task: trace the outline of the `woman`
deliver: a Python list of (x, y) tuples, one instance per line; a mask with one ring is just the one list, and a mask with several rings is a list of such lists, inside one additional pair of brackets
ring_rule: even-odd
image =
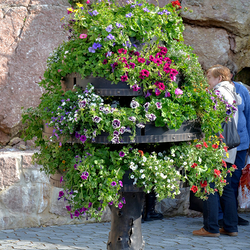
[[(193, 231), (193, 235), (200, 236), (218, 237), (220, 234), (225, 234), (231, 236), (238, 236), (238, 227), (237, 229), (238, 220), (236, 208), (235, 203), (235, 199), (234, 192), (231, 186), (231, 178), (229, 174), (226, 179), (228, 184), (224, 187), (223, 194), (220, 198), (220, 201), (222, 208), (224, 216), (223, 221), (223, 226), (220, 230), (218, 222), (218, 202), (217, 194), (210, 194), (207, 200), (203, 202), (203, 222), (204, 226), (199, 230)], [(221, 65), (215, 65), (207, 70), (207, 77), (210, 90), (219, 90), (221, 94), (227, 102), (231, 104), (235, 101), (237, 106), (241, 104), (241, 97), (236, 94), (234, 86), (231, 81), (231, 74), (229, 69)], [(237, 147), (228, 151), (229, 155), (229, 158), (223, 159), (226, 161), (228, 169), (234, 163), (237, 151)], [(238, 119), (238, 112), (236, 112), (234, 118), (237, 127)]]

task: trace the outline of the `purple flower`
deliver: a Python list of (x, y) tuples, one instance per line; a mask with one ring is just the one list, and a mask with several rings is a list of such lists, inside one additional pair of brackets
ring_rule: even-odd
[(231, 115), (232, 113), (231, 109), (227, 109), (226, 113), (227, 115)]
[(87, 101), (85, 100), (81, 100), (83, 101), (80, 101), (78, 105), (80, 109), (81, 108), (84, 108), (86, 105)]
[(116, 26), (119, 28), (123, 28), (124, 26), (122, 24), (118, 23), (116, 23)]
[(159, 102), (157, 102), (156, 105), (157, 109), (161, 109), (162, 108), (162, 104)]
[(135, 67), (135, 63), (130, 62), (129, 65), (133, 70)]
[(137, 101), (133, 100), (132, 100), (130, 104), (130, 107), (133, 108), (138, 108), (139, 107), (139, 103)]
[(71, 211), (71, 206), (66, 206), (66, 209), (69, 211)]
[(119, 138), (118, 136), (114, 136), (111, 141), (112, 143), (116, 144), (120, 143)]
[(113, 136), (119, 136), (119, 133), (116, 129), (113, 133)]
[(119, 128), (121, 124), (120, 120), (116, 119), (114, 119), (112, 123), (112, 125), (114, 129)]
[(135, 8), (135, 5), (131, 5), (130, 8)]
[(98, 43), (94, 43), (92, 47), (96, 50), (97, 49), (102, 47), (102, 45)]
[(79, 165), (75, 164), (74, 165), (74, 169), (77, 169), (77, 166)]
[(77, 131), (75, 134), (75, 136), (78, 140), (80, 137), (80, 133), (79, 135)]
[(151, 91), (149, 90), (147, 90), (147, 92), (145, 96), (145, 98), (146, 98), (152, 95)]
[(83, 180), (87, 180), (88, 176), (87, 176), (83, 173), (81, 176), (81, 177)]
[(126, 201), (124, 197), (122, 197), (122, 200), (123, 204), (126, 204)]
[(123, 187), (123, 182), (121, 181), (119, 181), (120, 186)]
[(111, 207), (113, 205), (113, 201), (112, 201), (108, 203)]
[(124, 134), (126, 130), (126, 128), (125, 127), (121, 127), (119, 130), (120, 135), (121, 134)]
[(89, 52), (94, 53), (95, 53), (95, 49), (92, 47), (90, 47), (88, 48)]
[(113, 28), (112, 25), (109, 25), (106, 29), (107, 32), (111, 32)]
[(166, 91), (165, 96), (166, 97), (170, 97), (171, 96), (170, 92)]
[(137, 121), (136, 120), (136, 117), (132, 116), (127, 119), (133, 122)]
[(132, 13), (128, 13), (127, 15), (126, 13), (126, 17), (130, 18), (131, 17), (134, 15)]
[(63, 176), (61, 176), (60, 181), (61, 184), (63, 181)]
[(64, 192), (62, 191), (59, 192), (59, 197), (62, 197), (64, 194)]
[(110, 40), (115, 40), (115, 37), (111, 34), (110, 34), (106, 37)]
[(120, 151), (119, 154), (120, 157), (124, 157), (125, 155), (126, 154), (122, 151)]
[(156, 116), (153, 114), (146, 114), (146, 118), (150, 120), (151, 121), (155, 121), (156, 120)]
[(163, 14), (164, 13), (168, 15), (170, 14), (170, 12), (166, 10), (163, 10)]
[(92, 205), (92, 203), (90, 201), (88, 207), (89, 209)]
[(156, 14), (160, 15), (163, 15), (163, 12), (159, 12)]
[(135, 125), (139, 128), (144, 128), (145, 126), (145, 124), (139, 123)]
[(116, 182), (114, 180), (111, 184), (111, 186), (116, 186)]
[(93, 13), (89, 11), (87, 12), (90, 14), (88, 15), (93, 16)]
[(97, 116), (96, 116), (92, 118), (93, 122), (98, 123), (103, 119)]
[(87, 139), (85, 135), (81, 135), (80, 140), (83, 144), (86, 140)]
[(95, 10), (92, 12), (94, 16), (98, 15), (99, 13)]
[(143, 8), (144, 12), (150, 12), (147, 8)]
[(110, 57), (112, 54), (112, 52), (110, 51), (108, 51), (106, 57)]
[(80, 214), (78, 210), (75, 210), (74, 216), (77, 217), (81, 216), (80, 215)]
[(120, 202), (118, 205), (118, 207), (120, 210), (123, 206), (124, 205)]

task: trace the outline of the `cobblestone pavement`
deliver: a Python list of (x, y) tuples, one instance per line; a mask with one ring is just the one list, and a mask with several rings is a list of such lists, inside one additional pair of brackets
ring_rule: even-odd
[[(12, 230), (4, 230), (0, 231), (0, 249), (5, 250), (10, 250), (17, 249), (21, 250), (36, 249), (46, 249), (50, 250), (63, 249), (71, 250), (75, 249), (88, 250), (105, 250), (108, 238), (108, 234), (110, 230), (110, 223), (90, 223), (86, 224), (55, 226), (35, 228), (31, 228)], [(237, 237), (233, 237), (222, 235), (218, 238), (210, 237), (198, 237), (192, 235), (192, 231), (202, 227), (202, 218), (174, 217), (166, 218), (160, 221), (146, 222), (142, 224), (142, 232), (145, 243), (145, 250), (151, 250), (149, 249), (160, 250), (166, 249), (169, 250), (184, 250), (188, 249), (199, 250), (246, 250), (250, 249), (250, 226), (239, 226), (239, 234)], [(240, 216), (250, 221), (250, 213), (245, 213)]]

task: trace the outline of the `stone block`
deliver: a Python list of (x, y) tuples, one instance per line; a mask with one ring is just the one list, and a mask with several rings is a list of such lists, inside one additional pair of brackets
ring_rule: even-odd
[(0, 190), (2, 190), (6, 188), (7, 187), (19, 182), (20, 180), (20, 170), (17, 163), (17, 159), (15, 158), (6, 157), (4, 158), (0, 158)]
[(32, 163), (32, 155), (23, 155), (22, 158), (22, 167), (23, 169), (30, 168), (40, 169), (40, 167), (39, 167), (35, 164)]
[(30, 182), (35, 184), (36, 183), (47, 183), (47, 184), (49, 183), (49, 179), (47, 175), (43, 172), (39, 170), (35, 169), (24, 169), (23, 171), (24, 179), (26, 183)]
[(49, 204), (50, 199), (50, 195), (51, 187), (49, 184), (42, 184), (41, 188), (41, 192), (38, 202), (38, 214), (43, 213), (45, 211)]

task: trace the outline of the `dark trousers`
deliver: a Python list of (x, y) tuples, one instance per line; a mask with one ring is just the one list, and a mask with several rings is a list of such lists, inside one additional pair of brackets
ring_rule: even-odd
[[(219, 197), (221, 206), (224, 215), (223, 218), (223, 228), (228, 232), (238, 232), (238, 228), (237, 227), (238, 221), (237, 210), (235, 205), (235, 198), (234, 191), (231, 185), (231, 178), (229, 174), (228, 175), (226, 179), (226, 180), (228, 184), (224, 187), (223, 191), (223, 195)], [(212, 194), (209, 195), (207, 200), (203, 202), (203, 217), (204, 229), (209, 232), (212, 233), (219, 233), (218, 216), (219, 204), (218, 195), (216, 192), (214, 195)], [(228, 168), (232, 165), (228, 163), (227, 162)], [(212, 182), (211, 187), (214, 185)]]
[[(236, 159), (235, 160), (235, 164), (237, 167), (237, 168), (232, 174), (231, 181), (231, 185), (234, 191), (235, 198), (235, 202), (236, 210), (238, 210), (238, 199), (237, 201), (238, 195), (238, 187), (241, 175), (242, 175), (242, 169), (243, 169), (245, 165), (245, 161), (247, 152), (247, 150), (243, 150), (241, 151), (237, 151)], [(222, 219), (223, 217), (223, 213), (220, 203), (219, 205), (219, 219)]]

